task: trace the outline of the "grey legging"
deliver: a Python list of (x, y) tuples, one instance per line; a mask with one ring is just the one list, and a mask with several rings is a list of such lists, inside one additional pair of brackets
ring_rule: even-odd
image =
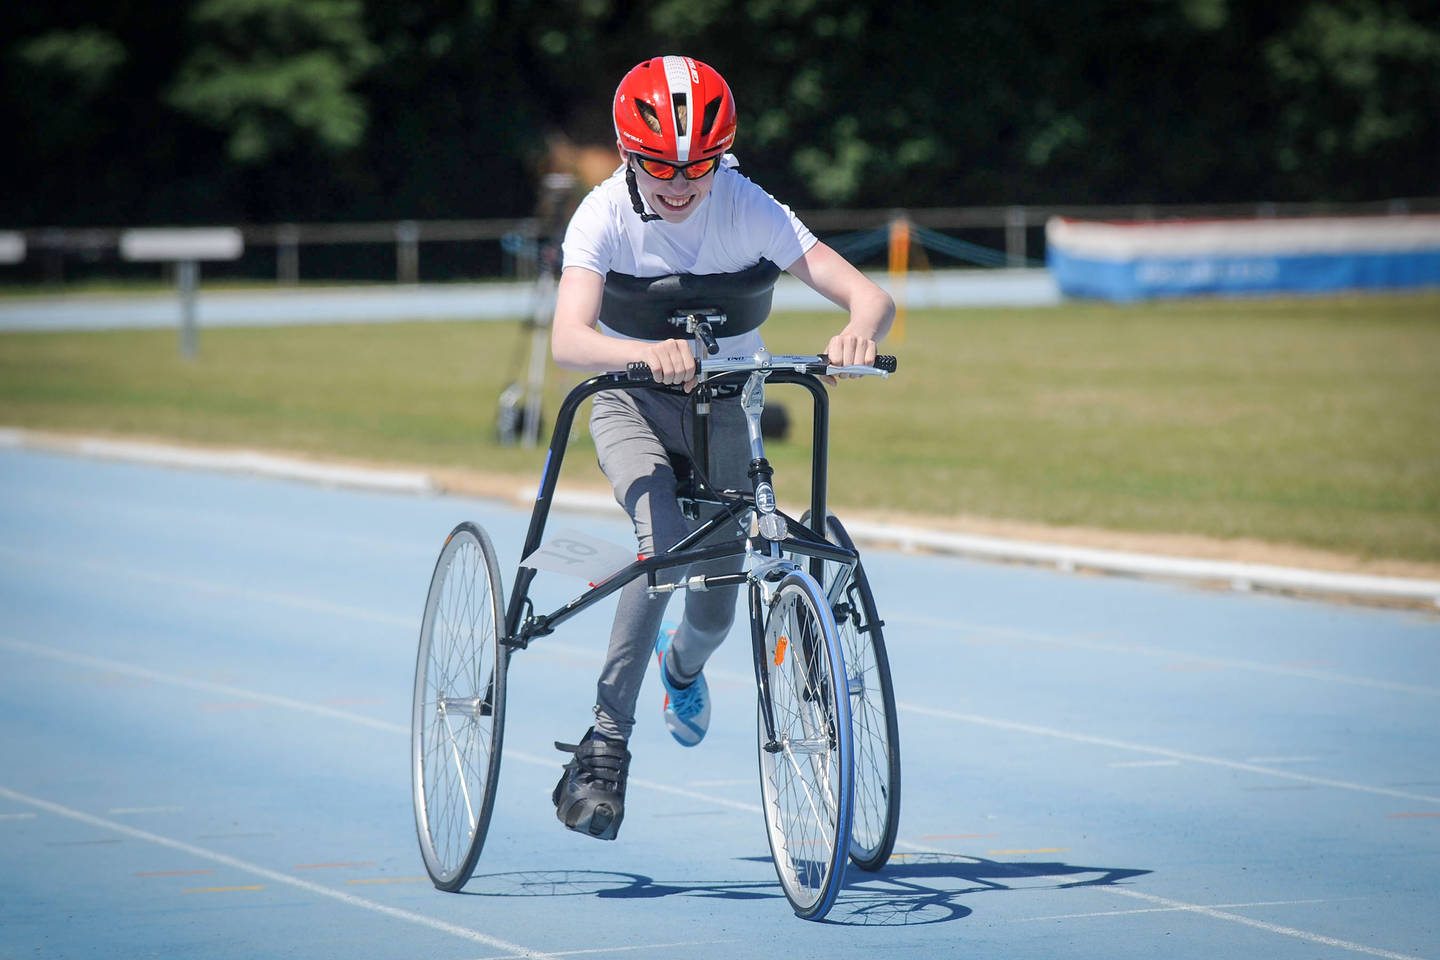
[[(647, 557), (670, 548), (695, 527), (682, 514), (676, 499), (676, 481), (668, 451), (689, 455), (692, 438), (689, 399), (677, 394), (646, 390), (601, 392), (594, 397), (590, 426), (601, 467), (612, 485), (617, 500), (632, 518), (640, 553)], [(637, 699), (670, 594), (648, 598), (643, 577), (621, 589), (606, 660), (597, 686), (595, 731), (606, 737), (628, 739), (634, 725)], [(671, 645), (671, 673), (680, 681), (695, 677), (728, 633), (735, 614), (737, 587), (686, 593), (684, 617)], [(710, 419), (710, 481), (720, 488), (748, 489), (749, 446), (744, 417), (737, 398), (713, 401)], [(736, 560), (697, 565), (689, 574), (726, 572), (740, 569)], [(670, 582), (688, 573), (684, 568), (673, 568), (663, 582)], [(737, 539), (745, 534), (737, 523), (729, 529)]]

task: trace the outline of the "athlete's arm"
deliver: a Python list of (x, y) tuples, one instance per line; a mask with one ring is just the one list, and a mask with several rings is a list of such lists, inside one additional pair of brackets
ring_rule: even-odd
[(648, 364), (656, 381), (668, 384), (684, 384), (687, 390), (695, 385), (695, 366), (692, 348), (688, 341), (677, 339), (655, 342), (623, 339), (603, 334), (597, 328), (604, 287), (604, 277), (584, 267), (570, 266), (563, 269), (560, 279), (551, 337), (552, 353), (556, 363), (563, 368), (588, 372), (622, 370), (632, 361), (642, 361)]
[(831, 301), (849, 312), (850, 318), (846, 326), (830, 340), (825, 352), (835, 366), (874, 364), (878, 342), (888, 333), (895, 314), (893, 298), (832, 249), (822, 242), (817, 242), (803, 255), (788, 267), (788, 271)]

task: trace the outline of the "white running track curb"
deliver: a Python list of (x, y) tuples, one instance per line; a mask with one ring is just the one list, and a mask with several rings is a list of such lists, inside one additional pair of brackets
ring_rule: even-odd
[(23, 429), (0, 428), (0, 447), (22, 447), (108, 459), (159, 465), (251, 474), (337, 486), (415, 494), (433, 493), (438, 490), (429, 476), (423, 473), (328, 465), (244, 450), (200, 450), (167, 444), (87, 438), (66, 438), (32, 433)]
[[(1080, 570), (1225, 584), (1237, 590), (1263, 589), (1382, 600), (1420, 602), (1440, 606), (1440, 580), (1351, 574), (1258, 564), (1176, 557), (967, 534), (939, 532), (894, 525), (849, 521), (846, 528), (856, 540), (985, 559), (1050, 565), (1064, 571)], [(331, 485), (418, 495), (444, 492), (427, 473), (328, 465), (248, 451), (203, 451), (163, 444), (93, 439), (59, 439), (18, 429), (0, 428), (0, 447), (23, 447), (169, 466), (254, 474)], [(614, 512), (615, 501), (606, 495), (556, 493), (554, 508), (588, 512)], [(533, 503), (533, 488), (518, 492), (516, 500)]]

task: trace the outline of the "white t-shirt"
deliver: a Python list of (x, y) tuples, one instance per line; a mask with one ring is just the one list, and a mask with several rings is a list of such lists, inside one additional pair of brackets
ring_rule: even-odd
[[(641, 277), (739, 272), (766, 258), (785, 270), (815, 245), (816, 238), (788, 208), (736, 170), (736, 160), (728, 154), (714, 175), (712, 189), (690, 216), (678, 224), (660, 220), (641, 222), (632, 205), (623, 165), (584, 199), (569, 223), (562, 246), (563, 265), (583, 267), (603, 276), (610, 271)], [(722, 356), (749, 355), (764, 346), (758, 330), (738, 336), (718, 338)], [(625, 337), (601, 323), (598, 329), (610, 336)]]

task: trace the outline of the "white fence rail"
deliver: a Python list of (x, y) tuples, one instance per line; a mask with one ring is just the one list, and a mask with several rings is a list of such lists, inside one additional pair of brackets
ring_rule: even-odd
[[(1003, 231), (1006, 265), (1021, 267), (1042, 254), (1040, 231), (1052, 216), (1097, 220), (1163, 220), (1201, 218), (1338, 216), (1440, 212), (1440, 197), (1391, 199), (1365, 203), (1262, 203), (1207, 205), (1145, 204), (1090, 206), (1068, 205), (1020, 205), (902, 209), (833, 209), (801, 211), (799, 216), (820, 236), (850, 231), (882, 229), (899, 218), (935, 231)], [(407, 220), (375, 222), (249, 225), (238, 226), (246, 250), (273, 249), (277, 283), (294, 284), (301, 278), (301, 252), (304, 247), (355, 244), (394, 245), (396, 282), (410, 284), (419, 281), (422, 245), (444, 243), (498, 243), (508, 238), (533, 243), (545, 228), (541, 217), (475, 220)], [(22, 250), (60, 265), (68, 259), (91, 263), (116, 258), (123, 229), (106, 227), (51, 227), (14, 231)], [(63, 275), (63, 266), (52, 272)]]

